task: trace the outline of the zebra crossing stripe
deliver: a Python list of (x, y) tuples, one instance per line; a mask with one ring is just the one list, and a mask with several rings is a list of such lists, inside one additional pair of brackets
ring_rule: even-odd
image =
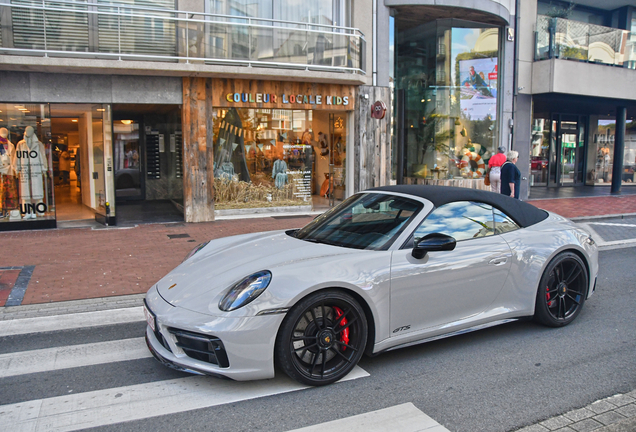
[(18, 352), (0, 355), (0, 378), (32, 373), (36, 373), (122, 361), (133, 360), (152, 356), (145, 343), (144, 337), (96, 343)]
[[(270, 380), (243, 382), (227, 381), (201, 376), (183, 378), (149, 383), (28, 401), (0, 406), (0, 423), (3, 429), (15, 432), (24, 432), (53, 431), (64, 432), (137, 420), (215, 406), (300, 390), (306, 388), (283, 375)], [(370, 376), (364, 369), (356, 367), (343, 381)]]
[(632, 224), (614, 223), (594, 222), (586, 222), (589, 224), (607, 226), (626, 227), (636, 227), (636, 224)]
[(6, 336), (45, 332), (58, 331), (90, 327), (127, 323), (145, 320), (141, 306), (137, 307), (88, 312), (32, 318), (28, 318), (0, 321), (0, 337)]
[(449, 432), (447, 429), (425, 414), (411, 403), (403, 404), (342, 419), (294, 430), (289, 432), (322, 432), (328, 430), (340, 430), (350, 432), (384, 432), (389, 431), (412, 432)]

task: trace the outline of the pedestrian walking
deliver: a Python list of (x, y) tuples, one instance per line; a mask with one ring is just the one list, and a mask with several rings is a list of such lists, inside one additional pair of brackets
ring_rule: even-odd
[(506, 156), (508, 160), (501, 166), (501, 194), (503, 194), (514, 198), (519, 199), (519, 194), (521, 175), (520, 171), (515, 165), (518, 159), (518, 151), (509, 151)]
[(489, 160), (488, 165), (488, 169), (491, 191), (497, 193), (501, 193), (501, 166), (506, 162), (505, 147), (498, 147), (498, 153), (492, 156)]

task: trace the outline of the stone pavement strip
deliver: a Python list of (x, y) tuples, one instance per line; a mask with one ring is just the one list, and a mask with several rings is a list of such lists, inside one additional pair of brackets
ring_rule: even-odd
[(595, 402), (583, 408), (574, 410), (566, 413), (517, 430), (517, 432), (629, 432), (636, 432), (636, 390), (626, 394), (618, 394)]
[(35, 266), (20, 304), (24, 305), (145, 293), (153, 284), (179, 264), (196, 245), (205, 241), (232, 235), (302, 227), (312, 220), (314, 215), (298, 217), (266, 217), (255, 219), (225, 220), (215, 222), (191, 224), (182, 223), (141, 225), (130, 228), (117, 228), (99, 229), (81, 228), (29, 231), (0, 232), (0, 242), (4, 249), (11, 252), (0, 257), (0, 270)]

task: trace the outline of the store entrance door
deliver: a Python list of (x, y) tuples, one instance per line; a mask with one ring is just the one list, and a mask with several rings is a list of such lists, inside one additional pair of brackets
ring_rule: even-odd
[(94, 220), (106, 225), (111, 214), (109, 194), (109, 186), (112, 181), (112, 158), (110, 152), (110, 133), (109, 106), (82, 104), (50, 104), (53, 169), (54, 173), (56, 216), (57, 222)]
[(557, 163), (558, 186), (578, 186), (583, 184), (584, 172), (585, 124), (583, 117), (561, 115), (557, 125), (557, 147), (556, 152), (558, 156)]

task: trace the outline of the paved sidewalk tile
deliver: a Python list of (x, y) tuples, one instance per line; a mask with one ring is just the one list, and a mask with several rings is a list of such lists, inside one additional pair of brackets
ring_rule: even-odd
[(564, 416), (558, 416), (544, 421), (539, 424), (547, 428), (551, 431), (559, 429), (569, 425), (574, 422), (573, 421)]
[(636, 195), (617, 195), (611, 196), (576, 198), (553, 199), (543, 200), (530, 200), (529, 203), (540, 208), (557, 213), (568, 218), (579, 217), (608, 215), (627, 214), (632, 214), (636, 213)]
[[(95, 230), (84, 228), (29, 231), (0, 232), (0, 242), (11, 254), (3, 257), (2, 267), (34, 265), (33, 273), (21, 303), (23, 305), (136, 294), (144, 293), (162, 277), (178, 265), (196, 245), (207, 240), (240, 234), (302, 227), (312, 220), (314, 215), (292, 218), (277, 219), (270, 217), (254, 219), (241, 219), (192, 224), (149, 224), (127, 229), (101, 229)], [(169, 238), (180, 234), (188, 234), (189, 237)]]
[(590, 418), (591, 419), (586, 419), (576, 423), (569, 426), (577, 432), (590, 432), (600, 428), (604, 425), (600, 423)]
[(593, 417), (593, 419), (607, 426), (608, 425), (616, 423), (625, 419), (626, 418), (622, 415), (614, 411), (610, 411), (603, 414)]

